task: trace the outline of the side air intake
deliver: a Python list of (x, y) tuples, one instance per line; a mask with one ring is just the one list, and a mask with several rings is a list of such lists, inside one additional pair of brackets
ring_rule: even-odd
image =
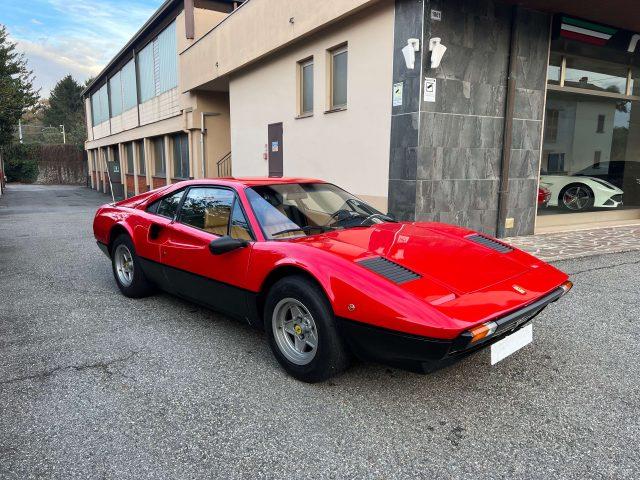
[(474, 235), (467, 236), (466, 239), (501, 253), (507, 253), (513, 251), (513, 248), (507, 245), (493, 239), (484, 236), (479, 234), (472, 234)]
[(375, 273), (384, 277), (397, 284), (401, 284), (421, 278), (420, 275), (396, 263), (381, 257), (374, 257), (357, 262), (362, 266)]

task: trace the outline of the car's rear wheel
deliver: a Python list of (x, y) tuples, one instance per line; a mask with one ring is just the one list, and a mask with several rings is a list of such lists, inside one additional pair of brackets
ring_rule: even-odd
[(322, 381), (343, 371), (349, 365), (349, 353), (338, 331), (332, 309), (324, 294), (313, 282), (302, 276), (292, 276), (281, 279), (273, 285), (267, 296), (264, 313), (265, 331), (275, 357), (285, 370), (297, 379), (310, 383)]
[(153, 284), (146, 278), (135, 253), (135, 249), (133, 243), (128, 235), (122, 234), (115, 239), (111, 246), (111, 254), (113, 273), (117, 284), (120, 290), (125, 296), (133, 298), (138, 298), (146, 296), (152, 293), (154, 289)]
[(559, 197), (559, 204), (562, 209), (575, 212), (585, 211), (593, 207), (595, 198), (593, 192), (590, 187), (582, 183), (569, 184), (561, 190)]

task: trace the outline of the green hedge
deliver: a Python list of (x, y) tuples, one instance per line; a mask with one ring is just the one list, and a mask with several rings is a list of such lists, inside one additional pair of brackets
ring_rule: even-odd
[(15, 144), (4, 148), (3, 153), (5, 168), (5, 173), (9, 182), (15, 182), (32, 183), (37, 179), (38, 171), (37, 157), (40, 152), (40, 145)]

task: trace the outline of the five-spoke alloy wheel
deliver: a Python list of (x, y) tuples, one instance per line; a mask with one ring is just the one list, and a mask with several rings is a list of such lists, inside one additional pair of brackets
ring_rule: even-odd
[(587, 186), (583, 184), (572, 184), (563, 189), (560, 195), (560, 206), (564, 209), (576, 212), (586, 210), (592, 207), (594, 202), (594, 195), (591, 189)]
[(317, 329), (314, 319), (307, 308), (299, 301), (293, 298), (284, 298), (278, 302), (273, 312), (272, 321), (273, 334), (280, 350), (287, 359), (298, 365), (305, 365), (312, 361), (316, 353), (318, 340)]
[(322, 289), (313, 281), (303, 275), (292, 275), (281, 279), (271, 286), (266, 298), (264, 308), (264, 326), (270, 346), (277, 360), (289, 374), (300, 380), (307, 382), (319, 382), (339, 373), (349, 365), (350, 355), (342, 337), (339, 333), (333, 311)]
[(111, 243), (110, 248), (114, 278), (120, 290), (125, 296), (133, 298), (138, 298), (146, 296), (153, 292), (154, 286), (147, 280), (136, 256), (134, 245), (129, 236), (125, 234), (121, 234)]
[(132, 284), (134, 277), (134, 264), (132, 255), (127, 245), (123, 243), (118, 245), (114, 252), (114, 257), (115, 267), (118, 279), (118, 280), (123, 286), (127, 287)]

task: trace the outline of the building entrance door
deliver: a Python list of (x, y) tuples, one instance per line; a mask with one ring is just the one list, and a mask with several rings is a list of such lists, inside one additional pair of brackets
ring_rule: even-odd
[(283, 124), (281, 123), (268, 124), (268, 173), (269, 177), (283, 177)]

